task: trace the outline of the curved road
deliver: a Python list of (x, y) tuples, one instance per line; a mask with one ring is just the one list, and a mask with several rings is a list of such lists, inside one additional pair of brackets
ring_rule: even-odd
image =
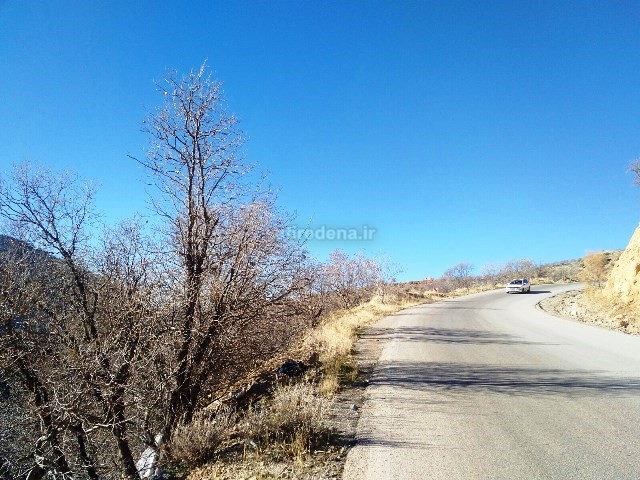
[(511, 295), (496, 291), (467, 296), (405, 310), (378, 323), (372, 331), (386, 342), (366, 395), (367, 399), (361, 410), (356, 446), (349, 452), (343, 478), (347, 480), (384, 479), (640, 479), (640, 338), (550, 316), (534, 306), (545, 297), (576, 286), (533, 286), (531, 294)]

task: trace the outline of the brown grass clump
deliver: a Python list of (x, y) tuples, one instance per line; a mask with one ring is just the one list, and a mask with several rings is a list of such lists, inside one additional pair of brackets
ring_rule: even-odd
[(218, 461), (193, 470), (187, 475), (187, 480), (265, 480), (269, 479), (288, 480), (316, 480), (322, 478), (340, 478), (341, 469), (340, 462), (336, 461), (337, 456), (343, 454), (338, 451), (328, 449), (327, 451), (317, 451), (303, 457), (297, 458), (293, 462), (276, 458), (268, 452), (247, 451), (244, 455), (233, 462), (222, 462)]
[(320, 394), (326, 397), (330, 397), (334, 395), (339, 391), (340, 387), (340, 381), (337, 374), (335, 372), (335, 368), (333, 368), (333, 373), (328, 375), (325, 373), (320, 380), (318, 386), (318, 390)]
[(191, 467), (200, 465), (212, 458), (222, 442), (228, 439), (237, 421), (236, 413), (226, 411), (219, 411), (214, 416), (204, 411), (199, 411), (190, 423), (184, 424), (178, 426), (167, 449), (171, 461)]
[(318, 440), (329, 432), (326, 416), (330, 406), (330, 401), (317, 395), (312, 384), (300, 383), (279, 387), (268, 401), (254, 406), (246, 413), (240, 428), (241, 434), (249, 445), (259, 448), (263, 445), (278, 445), (283, 448), (283, 453), (295, 456), (299, 456), (311, 450)]
[[(202, 411), (193, 421), (177, 428), (171, 443), (167, 448), (172, 463), (187, 471), (213, 460), (205, 469), (196, 470), (189, 478), (228, 478), (229, 471), (241, 466), (247, 473), (252, 472), (247, 478), (273, 478), (271, 474), (289, 466), (292, 459), (300, 459), (311, 452), (329, 436), (330, 432), (327, 415), (331, 405), (330, 400), (318, 395), (312, 385), (307, 382), (277, 387), (270, 398), (266, 398), (243, 413), (219, 412), (212, 418)], [(226, 448), (227, 454), (220, 455)]]

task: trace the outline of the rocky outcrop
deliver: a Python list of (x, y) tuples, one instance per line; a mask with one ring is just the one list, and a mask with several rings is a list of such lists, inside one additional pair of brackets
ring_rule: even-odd
[(611, 271), (603, 293), (609, 299), (617, 303), (630, 304), (640, 304), (640, 225), (635, 231), (627, 247), (620, 257)]

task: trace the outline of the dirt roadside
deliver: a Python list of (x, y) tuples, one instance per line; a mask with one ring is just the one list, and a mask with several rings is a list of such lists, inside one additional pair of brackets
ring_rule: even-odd
[(338, 471), (339, 478), (341, 478), (348, 451), (355, 443), (358, 422), (360, 415), (360, 410), (365, 400), (365, 392), (385, 344), (386, 329), (377, 328), (374, 324), (360, 335), (355, 347), (355, 356), (358, 366), (358, 377), (356, 381), (340, 391), (335, 397), (334, 406), (331, 417), (331, 422), (337, 433), (344, 442), (344, 446), (336, 466)]
[(374, 326), (368, 328), (360, 335), (355, 348), (355, 356), (358, 366), (358, 376), (355, 382), (351, 383), (335, 395), (327, 420), (333, 432), (333, 437), (326, 449), (308, 454), (292, 461), (265, 460), (264, 455), (260, 458), (254, 458), (251, 453), (231, 464), (214, 463), (194, 471), (189, 475), (188, 480), (229, 480), (233, 479), (260, 480), (272, 479), (305, 480), (337, 479), (341, 478), (348, 451), (354, 444), (361, 407), (365, 398), (365, 390), (383, 349), (385, 331)]
[(599, 304), (589, 299), (584, 290), (572, 290), (542, 300), (538, 305), (543, 310), (557, 317), (566, 318), (613, 330), (617, 330), (634, 335), (640, 335), (640, 326), (637, 322), (633, 321), (632, 314), (605, 304)]

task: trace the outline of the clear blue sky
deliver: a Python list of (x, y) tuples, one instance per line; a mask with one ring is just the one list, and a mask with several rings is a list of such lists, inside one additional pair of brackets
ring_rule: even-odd
[(98, 204), (110, 222), (145, 209), (144, 173), (126, 154), (140, 155), (148, 140), (140, 131), (141, 121), (162, 102), (152, 83), (172, 68), (185, 72), (207, 60), (224, 85), (229, 108), (238, 115), (249, 140), (245, 148), (248, 161), (256, 162), (278, 189), (281, 208), (297, 212), (299, 224), (332, 228), (376, 228), (372, 242), (310, 241), (310, 251), (323, 260), (333, 248), (386, 255), (402, 266), (401, 280), (436, 276), (453, 264), (466, 260), (477, 266), (526, 257), (540, 262), (580, 257), (588, 250), (623, 248), (640, 220), (639, 191), (624, 168), (640, 155), (640, 3), (636, 1), (465, 1), (211, 1), (193, 2), (129, 1), (25, 2), (0, 0), (0, 169), (6, 171), (13, 162), (25, 160), (73, 170), (99, 184)]

